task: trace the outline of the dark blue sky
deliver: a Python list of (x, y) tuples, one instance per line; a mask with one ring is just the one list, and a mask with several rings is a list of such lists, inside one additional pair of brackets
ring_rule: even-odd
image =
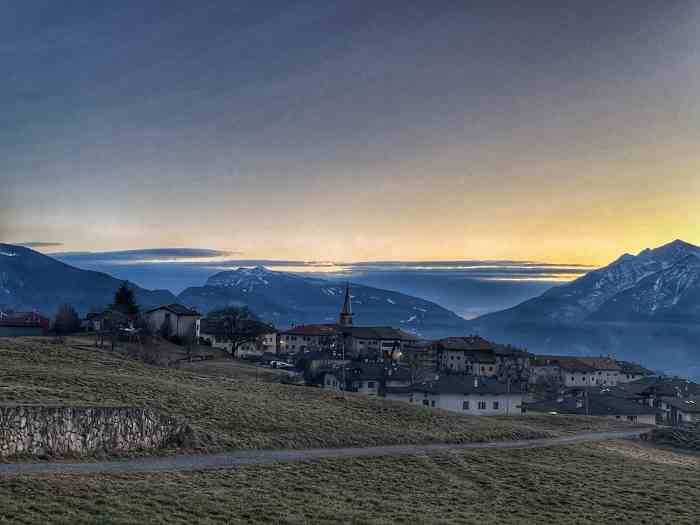
[(604, 263), (618, 255), (679, 237), (699, 243), (697, 145), (700, 133), (697, 93), (700, 86), (699, 4), (691, 1), (529, 2), (406, 1), (394, 2), (188, 2), (143, 0), (136, 2), (0, 2), (0, 115), (0, 240), (60, 242), (69, 250), (105, 250), (187, 246), (239, 252), (250, 258), (365, 260), (395, 259), (524, 258), (564, 262)]

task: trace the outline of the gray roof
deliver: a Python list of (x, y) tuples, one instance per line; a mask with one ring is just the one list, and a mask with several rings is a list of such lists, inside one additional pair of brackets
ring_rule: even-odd
[(188, 308), (180, 304), (174, 303), (167, 305), (163, 305), (146, 311), (145, 313), (151, 313), (160, 310), (166, 310), (176, 315), (181, 316), (202, 316), (196, 311)]
[(484, 339), (479, 336), (473, 335), (472, 336), (460, 337), (450, 337), (438, 340), (434, 343), (438, 349), (462, 351), (493, 351), (497, 345), (490, 341)]
[(686, 398), (670, 397), (665, 396), (661, 398), (664, 402), (673, 407), (681, 411), (688, 413), (700, 413), (700, 396), (695, 396)]
[(620, 367), (623, 374), (630, 374), (648, 376), (652, 376), (656, 374), (653, 371), (648, 369), (637, 363), (625, 361), (619, 361), (618, 359), (617, 363)]
[(675, 377), (670, 378), (666, 377), (647, 377), (634, 381), (622, 386), (628, 391), (639, 395), (648, 394), (654, 394), (658, 396), (681, 397), (687, 397), (700, 395), (700, 385), (688, 380)]
[(620, 397), (611, 393), (591, 393), (587, 397), (587, 401), (585, 398), (567, 397), (561, 401), (555, 400), (550, 400), (532, 403), (527, 403), (522, 406), (527, 410), (538, 412), (554, 412), (566, 414), (571, 414), (601, 416), (610, 416), (647, 415), (656, 414), (657, 410), (648, 406)]
[(388, 340), (415, 340), (419, 338), (417, 336), (392, 327), (382, 326), (339, 326), (338, 330), (345, 334), (356, 338), (365, 339)]
[[(485, 394), (496, 395), (509, 393), (508, 385), (495, 379), (469, 375), (440, 375), (436, 380), (419, 383), (405, 387), (388, 388), (386, 391), (396, 393), (414, 393), (447, 394), (465, 395), (472, 394)], [(517, 389), (510, 388), (510, 393), (520, 393)]]

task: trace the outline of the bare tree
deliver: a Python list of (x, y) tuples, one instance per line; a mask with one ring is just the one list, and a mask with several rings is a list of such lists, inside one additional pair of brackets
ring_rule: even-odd
[(64, 304), (59, 309), (54, 321), (53, 328), (53, 332), (58, 335), (61, 336), (72, 334), (79, 331), (81, 323), (80, 318), (74, 308), (70, 305)]

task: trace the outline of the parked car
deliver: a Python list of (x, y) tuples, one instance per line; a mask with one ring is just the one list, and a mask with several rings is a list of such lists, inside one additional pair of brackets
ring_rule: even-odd
[(294, 365), (281, 361), (272, 361), (271, 360), (270, 365), (272, 368), (285, 369), (294, 368)]

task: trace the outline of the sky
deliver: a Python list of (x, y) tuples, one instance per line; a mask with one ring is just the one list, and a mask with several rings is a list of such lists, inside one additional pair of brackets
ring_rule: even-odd
[(603, 265), (619, 256), (680, 238), (700, 245), (700, 99), (700, 2), (691, 1), (380, 1), (237, 2), (232, 0), (186, 1), (0, 1), (0, 241), (31, 244), (43, 251), (105, 251), (187, 247), (235, 254), (235, 258), (298, 261), (418, 261), (511, 260), (562, 264)]

